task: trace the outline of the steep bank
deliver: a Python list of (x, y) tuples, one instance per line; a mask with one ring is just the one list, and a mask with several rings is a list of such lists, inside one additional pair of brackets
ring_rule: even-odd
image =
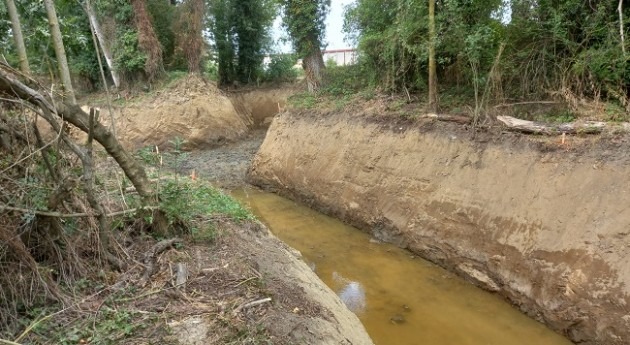
[[(611, 138), (607, 144), (582, 143), (579, 148), (498, 133), (481, 135), (474, 141), (469, 140), (470, 134), (459, 127), (427, 122), (408, 124), (384, 124), (376, 119), (338, 114), (285, 114), (275, 119), (250, 171), (251, 182), (289, 194), (371, 232), (375, 237), (395, 243), (461, 274), (482, 287), (500, 293), (532, 317), (543, 321), (575, 342), (589, 344), (627, 344), (630, 340), (630, 267), (627, 263), (630, 250), (630, 214), (625, 210), (630, 201), (630, 169), (627, 137)], [(618, 150), (608, 146), (622, 145)]]

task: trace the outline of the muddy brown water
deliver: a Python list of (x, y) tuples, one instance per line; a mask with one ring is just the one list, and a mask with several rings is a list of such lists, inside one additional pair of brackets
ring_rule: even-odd
[(332, 218), (274, 194), (247, 188), (233, 192), (235, 197), (250, 208), (255, 215), (269, 227), (274, 234), (286, 243), (301, 252), (305, 260), (325, 283), (338, 294), (350, 309), (358, 315), (376, 345), (411, 345), (420, 344), (443, 345), (567, 345), (571, 342), (524, 315), (497, 296), (482, 290), (431, 263), (412, 255), (406, 251), (391, 245), (376, 242), (367, 234)]

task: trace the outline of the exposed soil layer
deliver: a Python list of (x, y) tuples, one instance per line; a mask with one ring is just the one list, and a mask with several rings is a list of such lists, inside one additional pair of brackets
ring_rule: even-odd
[(592, 344), (630, 344), (630, 233), (630, 214), (627, 210), (630, 200), (630, 140), (627, 134), (611, 133), (596, 137), (567, 137), (563, 143), (559, 138), (527, 137), (491, 129), (475, 133), (464, 127), (430, 121), (394, 121), (388, 117), (331, 113), (285, 113), (275, 118), (250, 171), (251, 182), (297, 199), (370, 232), (379, 239), (395, 243), (462, 275), (477, 285), (500, 294), (530, 315), (577, 343)]
[[(127, 97), (120, 96), (114, 101), (113, 112), (117, 136), (127, 150), (136, 150), (148, 146), (158, 146), (161, 150), (173, 148), (192, 150), (213, 148), (236, 141), (246, 136), (254, 124), (251, 115), (243, 105), (232, 101), (226, 93), (217, 88), (214, 82), (190, 75), (177, 80), (158, 90)], [(111, 122), (111, 116), (108, 110), (107, 104), (104, 100), (85, 99), (82, 108), (87, 112), (90, 106), (97, 106), (101, 108), (100, 121), (109, 126)], [(55, 132), (42, 123), (41, 129), (45, 137), (54, 138)]]
[(230, 97), (235, 105), (244, 112), (250, 114), (252, 120), (255, 126), (260, 127), (267, 127), (270, 123), (271, 118), (286, 108), (288, 97), (296, 92), (296, 85), (287, 84), (283, 87), (235, 91), (230, 93)]

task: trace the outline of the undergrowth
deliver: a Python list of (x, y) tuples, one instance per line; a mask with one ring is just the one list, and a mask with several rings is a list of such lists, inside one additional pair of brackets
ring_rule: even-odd
[(207, 183), (194, 181), (187, 179), (169, 179), (162, 182), (160, 189), (160, 209), (165, 212), (170, 225), (174, 227), (184, 229), (194, 236), (192, 237), (199, 240), (212, 240), (215, 235), (214, 219), (225, 218), (238, 222), (245, 220), (253, 220), (254, 216), (235, 200)]
[(176, 232), (192, 235), (195, 240), (213, 240), (215, 234), (215, 220), (228, 220), (236, 222), (256, 219), (253, 215), (233, 198), (206, 182), (187, 177), (168, 175), (163, 170), (163, 165), (170, 166), (185, 158), (188, 153), (181, 151), (184, 140), (177, 138), (171, 141), (173, 151), (167, 152), (160, 152), (153, 147), (146, 147), (140, 150), (136, 154), (145, 164), (149, 166), (148, 175), (158, 181), (156, 188), (158, 192), (159, 206), (166, 216), (170, 227)]
[[(403, 88), (395, 90), (379, 88), (376, 83), (362, 65), (358, 64), (345, 66), (331, 65), (327, 67), (323, 85), (316, 93), (303, 92), (292, 95), (288, 101), (290, 108), (307, 110), (324, 109), (340, 111), (347, 108), (355, 110), (365, 106), (371, 107), (375, 102), (385, 113), (408, 119), (414, 119), (427, 112), (427, 91), (423, 85), (417, 85), (412, 89)], [(487, 101), (481, 109), (482, 114), (499, 115), (509, 115), (522, 119), (555, 124), (570, 122), (582, 119), (617, 122), (630, 121), (630, 116), (625, 111), (623, 106), (613, 100), (599, 101), (582, 99), (570, 104), (550, 94), (547, 98), (531, 101), (527, 100), (498, 98)], [(439, 90), (439, 113), (473, 116), (476, 102), (474, 90), (462, 82), (462, 84), (443, 84)]]

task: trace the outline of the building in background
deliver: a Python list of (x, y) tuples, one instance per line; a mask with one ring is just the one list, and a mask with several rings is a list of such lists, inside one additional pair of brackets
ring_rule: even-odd
[(329, 65), (333, 60), (336, 65), (341, 66), (350, 65), (356, 63), (357, 59), (357, 53), (356, 49), (348, 48), (346, 49), (324, 50), (323, 55), (324, 62)]

